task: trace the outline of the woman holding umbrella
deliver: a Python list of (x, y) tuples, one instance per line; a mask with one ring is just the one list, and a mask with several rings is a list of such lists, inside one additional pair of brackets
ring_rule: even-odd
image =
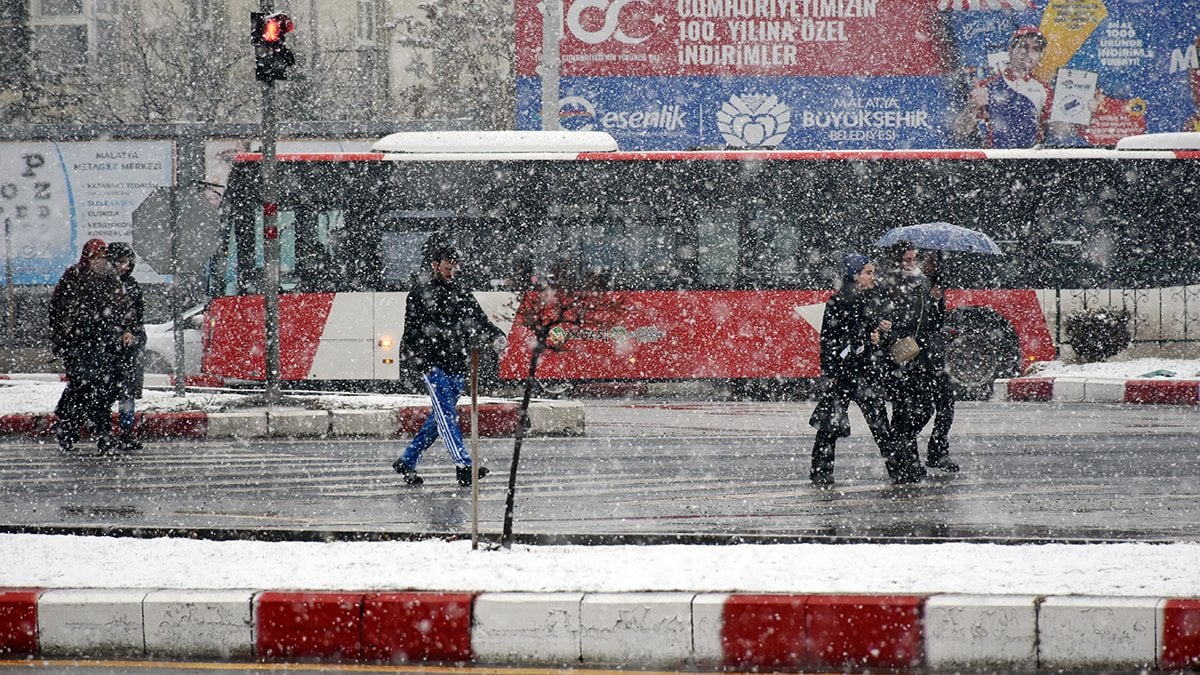
[(810, 480), (819, 487), (832, 485), (836, 442), (838, 438), (850, 434), (845, 414), (851, 400), (858, 404), (886, 463), (889, 475), (895, 483), (914, 483), (922, 479), (919, 458), (905, 450), (903, 444), (897, 443), (887, 417), (885, 402), (878, 381), (876, 363), (885, 343), (883, 335), (891, 329), (891, 322), (879, 316), (872, 296), (876, 281), (875, 266), (866, 256), (851, 252), (842, 259), (842, 286), (826, 304), (820, 338), (820, 352), (822, 372), (830, 382), (809, 422), (817, 429), (813, 448)]
[[(954, 417), (954, 393), (945, 364), (946, 337), (944, 327), (947, 316), (941, 271), (944, 250), (978, 254), (1003, 255), (1002, 250), (991, 238), (982, 232), (943, 222), (931, 222), (893, 228), (876, 242), (875, 246), (904, 251), (897, 268), (909, 266), (911, 277), (921, 278), (927, 292), (905, 295), (910, 298), (920, 296), (921, 303), (909, 302), (906, 308), (907, 318), (900, 319), (895, 335), (902, 337), (918, 323), (922, 329), (916, 340), (922, 352), (911, 373), (901, 373), (899, 385), (904, 391), (896, 400), (910, 398), (913, 392), (920, 394), (922, 400), (900, 400), (898, 411), (894, 411), (893, 424), (899, 428), (898, 432), (910, 437), (909, 448), (915, 451), (917, 434), (936, 412), (925, 465), (949, 472), (958, 472), (959, 466), (949, 458), (948, 436)], [(923, 275), (916, 267), (916, 249), (926, 250)], [(921, 306), (932, 310), (922, 321)], [(910, 253), (912, 262), (904, 262)]]
[[(931, 252), (925, 256), (926, 274), (918, 263), (918, 251), (910, 241), (899, 240), (890, 247), (891, 267), (883, 288), (888, 315), (893, 319), (894, 346), (889, 351), (891, 365), (889, 381), (893, 403), (892, 427), (898, 444), (903, 444), (908, 454), (918, 457), (917, 436), (938, 410), (939, 414), (940, 442), (936, 433), (931, 441), (926, 466), (953, 472), (959, 468), (949, 457), (947, 436), (953, 413), (953, 398), (944, 366), (946, 306), (940, 282), (939, 253)], [(950, 404), (945, 415), (947, 396)]]

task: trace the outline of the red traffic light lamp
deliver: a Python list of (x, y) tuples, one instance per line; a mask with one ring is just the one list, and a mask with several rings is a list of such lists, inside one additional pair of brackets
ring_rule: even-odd
[(292, 20), (288, 15), (280, 13), (275, 13), (264, 18), (261, 37), (262, 41), (270, 44), (282, 42), (287, 34), (294, 30), (294, 24)]
[(256, 79), (266, 82), (287, 79), (287, 69), (294, 65), (295, 57), (285, 44), (286, 35), (294, 30), (294, 22), (287, 14), (275, 13), (267, 15), (259, 12), (251, 12), (251, 40), (255, 48), (255, 71)]

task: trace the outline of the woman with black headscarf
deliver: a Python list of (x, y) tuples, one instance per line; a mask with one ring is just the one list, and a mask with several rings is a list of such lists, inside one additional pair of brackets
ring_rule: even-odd
[(818, 486), (832, 485), (836, 440), (850, 432), (846, 411), (851, 400), (857, 403), (884, 458), (889, 475), (894, 483), (912, 483), (921, 480), (920, 467), (916, 458), (901, 454), (903, 446), (897, 443), (889, 423), (883, 393), (878, 386), (877, 357), (883, 352), (884, 336), (891, 328), (891, 322), (879, 316), (872, 296), (875, 285), (875, 265), (865, 256), (853, 252), (842, 259), (842, 286), (826, 304), (820, 336), (820, 354), (822, 371), (829, 384), (809, 422), (817, 431), (812, 452), (811, 481)]
[(72, 451), (79, 439), (81, 425), (89, 428), (101, 453), (112, 451), (118, 445), (111, 433), (111, 408), (119, 381), (116, 367), (122, 344), (132, 337), (124, 331), (131, 308), (121, 283), (108, 261), (105, 241), (92, 238), (84, 245), (79, 262), (69, 267), (54, 288), (49, 305), (50, 332), (53, 353), (63, 360), (67, 383), (55, 410), (58, 420), (57, 440), (64, 451)]

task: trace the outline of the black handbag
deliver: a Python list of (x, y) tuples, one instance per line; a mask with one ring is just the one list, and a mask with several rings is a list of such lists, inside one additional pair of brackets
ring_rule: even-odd
[(831, 390), (821, 396), (809, 420), (809, 425), (826, 435), (835, 435), (839, 437), (846, 437), (850, 435), (851, 431), (847, 408), (836, 392)]

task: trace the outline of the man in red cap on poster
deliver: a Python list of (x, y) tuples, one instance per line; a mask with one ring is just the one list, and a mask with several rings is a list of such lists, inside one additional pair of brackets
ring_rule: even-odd
[[(1200, 132), (1200, 68), (1191, 68), (1189, 72), (1191, 92), (1196, 113), (1189, 118), (1185, 123), (1183, 131), (1194, 132)], [(1195, 43), (1196, 49), (1200, 51), (1200, 36), (1196, 36)]]
[(1027, 148), (1041, 143), (1045, 136), (1051, 111), (1052, 91), (1048, 85), (1035, 77), (1033, 73), (1039, 65), (1047, 45), (1047, 39), (1036, 26), (1027, 25), (1017, 28), (1009, 42), (1009, 62), (1002, 71), (979, 83), (970, 94), (965, 108), (955, 121), (955, 134), (962, 139), (976, 135), (979, 125), (984, 127), (983, 146), (989, 148)]

